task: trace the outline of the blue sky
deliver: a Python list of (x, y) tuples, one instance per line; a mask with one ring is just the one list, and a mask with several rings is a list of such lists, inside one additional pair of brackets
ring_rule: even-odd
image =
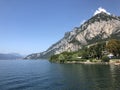
[(93, 16), (93, 14), (97, 8), (102, 7), (106, 9), (109, 12), (120, 16), (120, 0), (0, 0), (0, 53), (12, 53), (29, 54), (46, 50), (47, 48), (59, 40), (63, 37), (65, 32), (70, 31), (75, 27), (77, 26), (79, 27), (82, 21), (86, 20)]

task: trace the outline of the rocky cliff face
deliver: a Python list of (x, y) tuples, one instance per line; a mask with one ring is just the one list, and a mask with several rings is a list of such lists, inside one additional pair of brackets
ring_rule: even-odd
[(54, 44), (44, 52), (40, 53), (32, 54), (27, 56), (26, 59), (32, 59), (47, 58), (54, 54), (58, 54), (65, 51), (77, 51), (77, 50), (82, 48), (83, 46), (97, 42), (97, 41), (106, 40), (110, 38), (116, 38), (120, 39), (120, 17), (112, 15), (109, 14), (103, 11), (100, 12), (96, 14), (91, 18), (79, 27), (75, 27), (71, 32), (66, 32), (64, 36), (61, 40)]

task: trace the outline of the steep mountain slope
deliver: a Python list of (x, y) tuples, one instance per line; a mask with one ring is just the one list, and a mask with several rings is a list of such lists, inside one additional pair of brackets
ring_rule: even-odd
[(97, 42), (97, 41), (106, 40), (110, 38), (116, 38), (120, 39), (120, 17), (112, 15), (109, 14), (103, 11), (100, 12), (96, 14), (91, 18), (79, 27), (76, 27), (70, 32), (65, 33), (64, 37), (61, 40), (54, 44), (44, 52), (40, 53), (37, 53), (29, 55), (24, 59), (32, 59), (47, 58), (54, 54), (58, 54), (65, 51), (77, 51), (77, 50), (82, 48), (83, 46), (91, 44)]

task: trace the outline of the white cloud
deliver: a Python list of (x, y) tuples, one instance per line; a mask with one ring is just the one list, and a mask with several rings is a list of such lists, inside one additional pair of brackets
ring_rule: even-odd
[(82, 20), (80, 23), (80, 25), (84, 24), (86, 20)]
[(99, 7), (98, 10), (97, 9), (94, 13), (94, 15), (98, 14), (102, 12), (107, 13), (109, 15), (111, 14), (104, 9), (105, 8)]

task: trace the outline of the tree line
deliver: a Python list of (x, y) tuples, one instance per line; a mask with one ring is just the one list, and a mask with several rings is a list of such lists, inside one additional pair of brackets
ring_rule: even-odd
[(107, 60), (104, 61), (109, 60), (107, 56), (107, 55), (111, 53), (115, 56), (113, 57), (120, 57), (120, 40), (112, 39), (108, 41), (99, 42), (95, 43), (96, 44), (86, 46), (79, 50), (74, 52), (63, 52), (59, 54), (53, 55), (50, 57), (50, 61), (55, 62), (63, 62), (63, 63), (67, 61), (76, 61), (80, 60), (81, 61), (85, 61), (89, 59), (90, 60), (94, 59), (98, 60), (102, 60), (103, 58)]

